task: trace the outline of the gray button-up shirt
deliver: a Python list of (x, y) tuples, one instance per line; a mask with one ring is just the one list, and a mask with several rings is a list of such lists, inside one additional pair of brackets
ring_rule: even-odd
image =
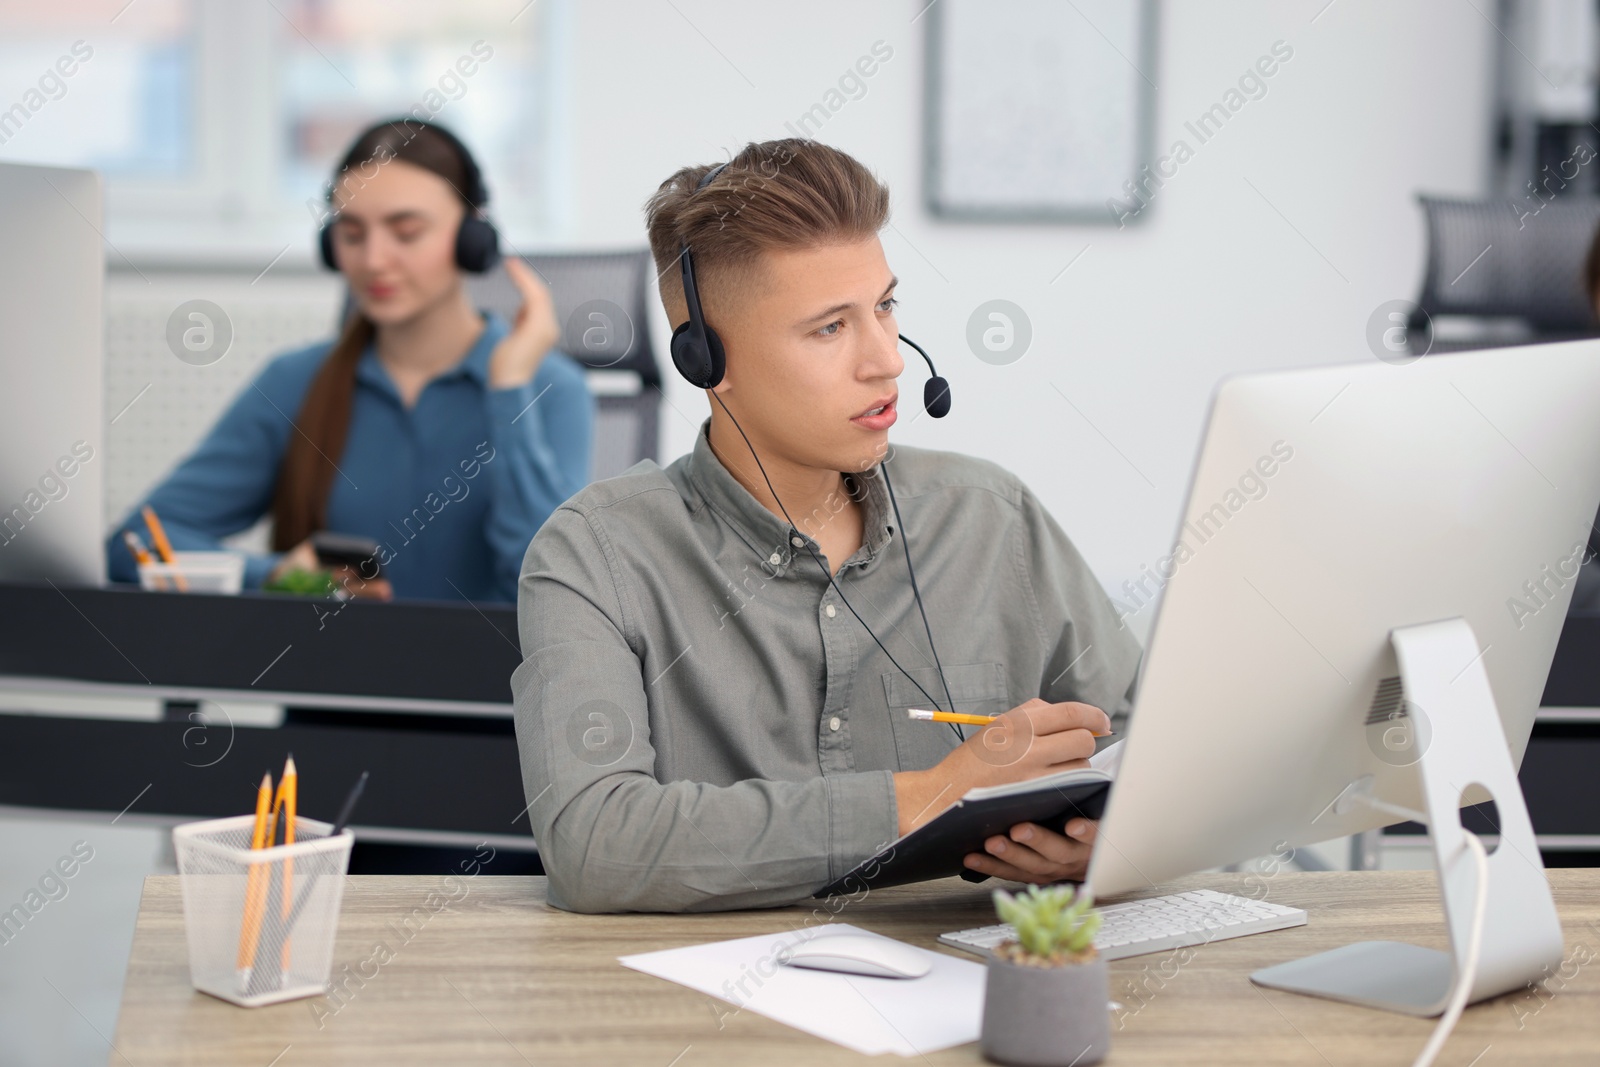
[[(573, 911), (701, 911), (790, 904), (837, 878), (898, 836), (893, 771), (929, 769), (959, 743), (950, 725), (908, 719), (906, 708), (948, 705), (897, 538), (907, 537), (928, 619), (956, 710), (995, 715), (1035, 697), (1088, 702), (1107, 711), (1120, 735), (1132, 700), (1141, 649), (1065, 533), (1017, 478), (990, 462), (952, 453), (896, 446), (886, 459), (905, 529), (898, 529), (879, 468), (846, 479), (864, 508), (864, 542), (834, 576), (848, 608), (810, 554), (818, 545), (760, 504), (720, 463), (706, 438), (707, 421), (692, 452), (663, 469), (648, 460), (579, 492), (551, 515), (528, 547), (520, 579), (519, 624), (524, 661), (512, 676), (516, 729), (531, 823), (549, 879), (549, 903)], [(852, 606), (914, 682), (874, 643)], [(810, 517), (820, 523), (844, 506), (840, 500)]]

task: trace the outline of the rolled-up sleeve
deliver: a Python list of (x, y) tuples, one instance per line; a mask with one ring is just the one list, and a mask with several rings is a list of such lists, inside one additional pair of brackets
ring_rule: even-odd
[(643, 665), (647, 652), (632, 625), (637, 615), (615, 573), (616, 562), (592, 517), (569, 505), (556, 510), (527, 549), (519, 585), (519, 629), (524, 660), (512, 677), (516, 730), (531, 824), (549, 881), (548, 901), (558, 908), (579, 912), (704, 911), (787, 905), (804, 898), (869, 857), (896, 836), (897, 818), (892, 772), (883, 770), (825, 775), (799, 781), (751, 779), (720, 785), (686, 780), (660, 781)]

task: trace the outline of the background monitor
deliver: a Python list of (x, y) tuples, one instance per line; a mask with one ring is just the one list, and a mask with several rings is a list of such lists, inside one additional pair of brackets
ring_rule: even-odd
[(0, 404), (0, 580), (46, 580), (77, 585), (102, 585), (105, 575), (103, 476), (106, 466), (103, 400), (103, 293), (102, 182), (94, 171), (0, 163)]

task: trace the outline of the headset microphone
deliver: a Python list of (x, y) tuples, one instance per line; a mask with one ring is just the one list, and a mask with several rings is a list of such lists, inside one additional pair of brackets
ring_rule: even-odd
[(928, 364), (930, 375), (924, 386), (924, 408), (932, 418), (941, 418), (948, 414), (951, 404), (949, 383), (938, 374), (930, 357), (921, 347), (900, 333), (899, 340), (909, 345), (919, 353)]

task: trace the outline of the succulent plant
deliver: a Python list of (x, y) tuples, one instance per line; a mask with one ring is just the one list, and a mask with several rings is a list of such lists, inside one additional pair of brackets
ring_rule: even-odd
[(997, 888), (992, 893), (998, 917), (1016, 928), (1016, 940), (1003, 946), (1005, 957), (1015, 962), (1043, 966), (1086, 961), (1095, 957), (1094, 938), (1102, 922), (1100, 913), (1092, 909), (1093, 895), (1068, 885), (1039, 886), (1031, 884), (1025, 893), (1013, 895)]
[(268, 591), (279, 592), (310, 597), (328, 597), (335, 594), (337, 587), (331, 570), (295, 568), (287, 571), (272, 581), (264, 583), (263, 588)]

